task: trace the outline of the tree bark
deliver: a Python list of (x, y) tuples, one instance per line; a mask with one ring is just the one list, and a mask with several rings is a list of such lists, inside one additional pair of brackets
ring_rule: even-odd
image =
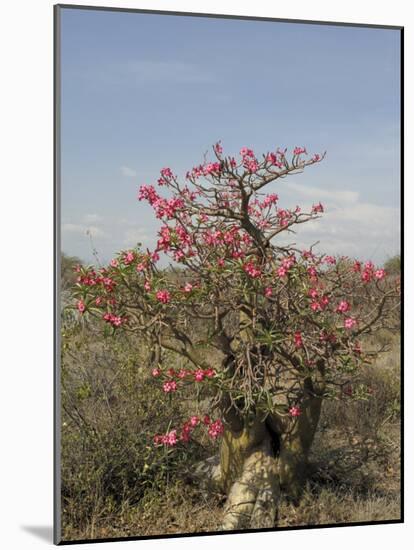
[(234, 427), (227, 425), (221, 445), (220, 456), (220, 468), (215, 470), (215, 476), (222, 489), (227, 495), (221, 530), (230, 530), (263, 528), (275, 526), (281, 489), (295, 501), (299, 498), (304, 486), (306, 479), (309, 452), (319, 420), (322, 398), (311, 396), (302, 403), (302, 413), (298, 418), (280, 420), (275, 417), (265, 419), (256, 417)]

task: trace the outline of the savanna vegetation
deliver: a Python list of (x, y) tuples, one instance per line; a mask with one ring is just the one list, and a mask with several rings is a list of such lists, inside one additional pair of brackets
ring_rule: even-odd
[[(389, 520), (400, 518), (400, 462), (399, 261), (393, 257), (383, 266), (298, 248), (293, 242), (296, 229), (303, 223), (315, 223), (325, 208), (319, 201), (308, 210), (280, 208), (278, 194), (265, 192), (271, 184), (323, 161), (323, 154), (306, 159), (306, 149), (296, 148), (288, 160), (287, 152), (278, 150), (258, 158), (250, 149), (242, 148), (239, 159), (224, 156), (220, 142), (213, 147), (215, 160), (192, 168), (182, 184), (169, 168), (164, 168), (158, 181), (160, 192), (152, 186), (141, 186), (139, 198), (150, 203), (161, 225), (155, 251), (138, 248), (120, 252), (106, 267), (86, 266), (65, 256), (62, 271), (65, 306), (62, 311), (62, 517), (64, 539), (77, 539)], [(161, 253), (172, 259), (175, 267), (159, 268)], [(279, 242), (286, 235), (292, 236), (292, 245)]]

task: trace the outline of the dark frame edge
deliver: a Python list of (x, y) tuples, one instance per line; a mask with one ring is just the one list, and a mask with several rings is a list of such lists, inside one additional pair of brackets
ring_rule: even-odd
[(401, 303), (400, 320), (401, 324), (400, 335), (400, 370), (401, 374), (400, 391), (400, 403), (401, 413), (400, 430), (401, 452), (400, 465), (401, 463), (400, 482), (400, 493), (401, 497), (400, 508), (400, 512), (401, 522), (404, 523), (405, 507), (405, 476), (404, 453), (405, 446), (404, 429), (405, 404), (404, 383), (405, 362), (404, 361), (404, 346), (405, 342), (404, 331), (405, 326), (404, 305), (405, 282), (404, 261), (404, 246), (405, 242), (404, 237), (404, 180), (405, 176), (404, 169), (404, 149), (405, 145), (404, 138), (404, 112), (405, 106), (404, 83), (404, 28), (400, 29), (400, 98), (401, 102), (400, 109), (400, 188), (401, 192), (400, 199), (401, 212), (400, 223), (400, 246), (401, 268)]
[(320, 530), (341, 528), (342, 527), (353, 527), (376, 526), (400, 524), (405, 523), (400, 519), (393, 519), (389, 520), (385, 520), (358, 522), (341, 523), (329, 524), (292, 526), (276, 528), (250, 529), (225, 531), (178, 533), (156, 535), (136, 536), (92, 539), (81, 539), (66, 541), (61, 541), (58, 545), (65, 546), (79, 544), (86, 544), (129, 541), (174, 539), (230, 535), (240, 534), (247, 535), (262, 533), (274, 533), (287, 531)]
[(61, 492), (60, 427), (61, 423), (60, 406), (60, 277), (61, 265), (60, 242), (60, 189), (61, 145), (60, 109), (61, 101), (61, 50), (60, 46), (61, 40), (61, 9), (60, 5), (53, 5), (53, 95), (54, 99), (53, 122), (53, 151), (54, 155), (53, 166), (53, 197), (54, 211), (53, 215), (54, 271), (53, 285), (54, 305), (54, 351), (53, 374), (53, 416), (54, 420), (53, 461), (54, 465), (53, 480), (54, 503), (53, 510), (53, 542), (56, 546), (62, 543), (61, 524)]
[(188, 12), (134, 8), (107, 6), (75, 5), (77, 4), (57, 4), (54, 6), (63, 9), (76, 9), (98, 11), (104, 11), (138, 13), (157, 15), (184, 16), (193, 17), (221, 18), (226, 19), (249, 20), (288, 23), (337, 26), (354, 27), (371, 28), (395, 30), (402, 30), (404, 26), (394, 25), (375, 24), (314, 20), (313, 21), (298, 19), (276, 18), (270, 17), (226, 14), (195, 12)]

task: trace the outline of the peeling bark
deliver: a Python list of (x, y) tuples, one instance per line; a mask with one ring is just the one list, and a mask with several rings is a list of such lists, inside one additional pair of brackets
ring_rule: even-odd
[(221, 447), (219, 472), (215, 471), (216, 478), (227, 495), (221, 530), (235, 530), (247, 528), (270, 528), (275, 525), (281, 489), (291, 497), (297, 500), (301, 494), (306, 478), (309, 452), (318, 423), (321, 407), (321, 398), (309, 397), (303, 402), (302, 415), (295, 419), (281, 422), (276, 418), (264, 420), (256, 418), (239, 430), (226, 429)]
[[(257, 434), (252, 429), (249, 434), (244, 433), (240, 438), (227, 438), (227, 443), (222, 442), (225, 450), (222, 454), (222, 476), (224, 473), (224, 485), (229, 486), (221, 530), (232, 530), (246, 528), (270, 527), (274, 525), (277, 509), (277, 503), (279, 495), (279, 486), (277, 466), (277, 460), (273, 452), (269, 433), (265, 434), (260, 442), (257, 442)], [(237, 445), (230, 447), (237, 440)], [(256, 436), (251, 439), (249, 435)], [(230, 481), (235, 474), (235, 479)]]

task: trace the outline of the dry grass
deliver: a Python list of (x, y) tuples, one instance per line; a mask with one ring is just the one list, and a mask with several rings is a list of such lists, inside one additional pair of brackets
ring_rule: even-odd
[[(156, 385), (140, 365), (145, 364), (145, 352), (139, 342), (111, 339), (98, 346), (94, 337), (81, 331), (73, 333), (69, 329), (63, 356), (63, 389), (62, 476), (63, 540), (76, 540), (214, 531), (220, 523), (223, 502), (218, 495), (208, 495), (200, 488), (185, 482), (185, 473), (199, 460), (214, 453), (215, 449), (206, 443), (183, 452), (168, 454), (154, 448), (151, 442), (152, 434), (165, 429), (166, 419), (188, 413), (189, 403), (164, 402)], [(311, 469), (308, 484), (298, 506), (282, 499), (277, 520), (278, 527), (393, 520), (400, 518), (400, 393), (399, 339), (394, 336), (391, 350), (363, 373), (362, 380), (373, 388), (373, 396), (366, 402), (344, 401), (325, 402), (311, 456)]]

